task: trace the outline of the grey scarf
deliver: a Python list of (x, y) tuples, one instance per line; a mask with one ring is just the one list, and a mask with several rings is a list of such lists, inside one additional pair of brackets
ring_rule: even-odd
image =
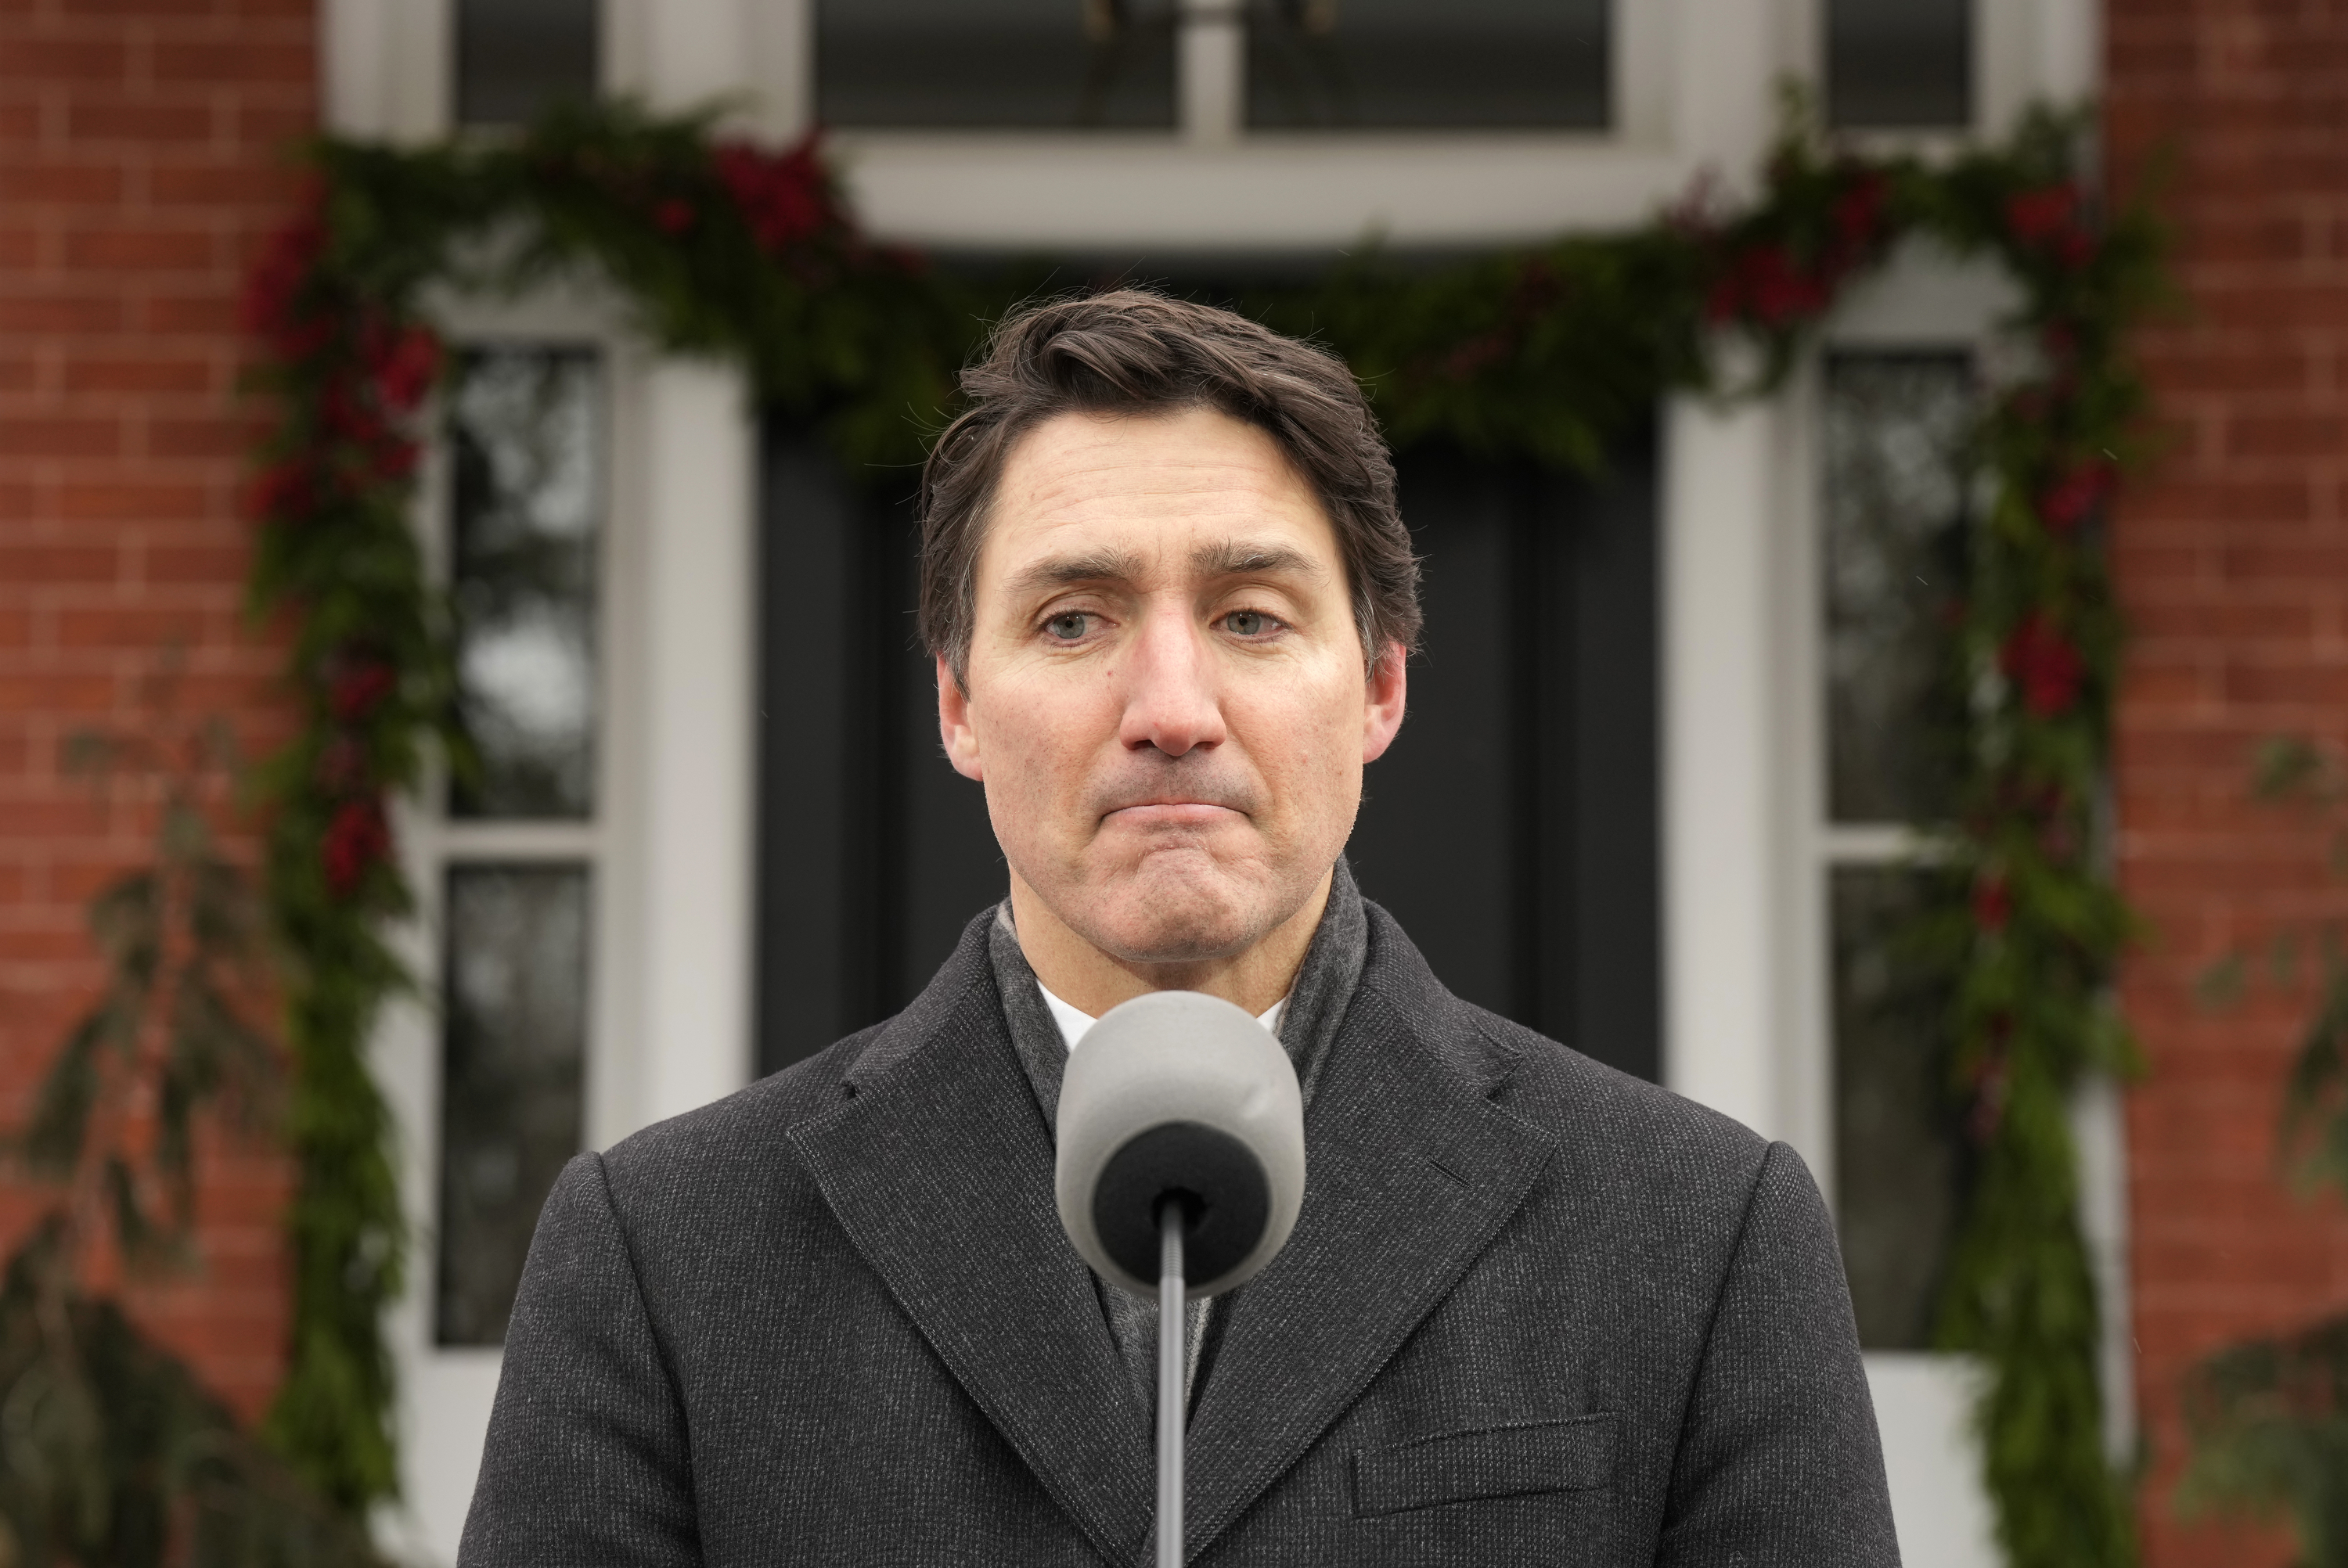
[[(1307, 1107), (1365, 965), (1368, 930), (1361, 897), (1344, 857), (1335, 862), (1326, 907), (1289, 993), (1278, 1033), (1295, 1067)], [(1007, 898), (999, 907), (990, 935), (990, 958), (1012, 1037), (1048, 1128), (1055, 1124), (1067, 1049), (1018, 941)], [(1107, 1323), (1137, 1395), (1146, 1408), (1155, 1403), (1157, 1305), (1095, 1277)], [(1189, 1303), (1185, 1325), (1190, 1349), (1188, 1396), (1192, 1402), (1214, 1348), (1212, 1302)]]

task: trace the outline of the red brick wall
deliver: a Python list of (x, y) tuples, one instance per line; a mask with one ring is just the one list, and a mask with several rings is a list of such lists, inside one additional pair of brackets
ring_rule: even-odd
[(2125, 181), (2168, 155), (2185, 316), (2148, 334), (2144, 346), (2173, 444), (2155, 479), (2125, 497), (2117, 522), (2117, 570), (2135, 634), (2117, 722), (2122, 878), (2155, 933), (2126, 974), (2125, 1002), (2148, 1051), (2151, 1076), (2131, 1101), (2133, 1264), (2140, 1397), (2157, 1463), (2143, 1505), (2147, 1563), (2156, 1568), (2284, 1562), (2275, 1539), (2178, 1522), (2168, 1498), (2183, 1445), (2175, 1389), (2186, 1367), (2222, 1342), (2348, 1307), (2348, 1221), (2338, 1201), (2296, 1202), (2275, 1179), (2273, 1138), (2281, 1080), (2305, 1003), (2254, 990), (2245, 1006), (2215, 1014), (2195, 1004), (2192, 977), (2219, 952), (2318, 913), (2348, 914), (2348, 888), (2323, 875), (2308, 828), (2247, 799), (2250, 756), (2261, 737), (2295, 733), (2348, 741), (2348, 6), (2336, 0), (2114, 0), (2108, 8), (2106, 122), (2113, 170)]
[[(284, 219), (293, 186), (285, 149), (316, 123), (315, 0), (0, 0), (0, 1128), (21, 1122), (30, 1089), (100, 975), (83, 922), (90, 892), (146, 853), (147, 816), (134, 809), (103, 813), (58, 769), (60, 742), (75, 729), (138, 723), (143, 687), (172, 644), (185, 649), (180, 712), (221, 714), (256, 753), (283, 734), (283, 715), (271, 699), (279, 654), (248, 630), (241, 610), (250, 534), (240, 502), (253, 410), (238, 398), (240, 277), (260, 238)], [(213, 1147), (204, 1154), (198, 1273), (144, 1294), (142, 1316), (243, 1413), (259, 1413), (280, 1375), (286, 1274), (277, 1218), (285, 1180), (274, 1159)], [(0, 1249), (15, 1245), (41, 1195), (0, 1177)]]

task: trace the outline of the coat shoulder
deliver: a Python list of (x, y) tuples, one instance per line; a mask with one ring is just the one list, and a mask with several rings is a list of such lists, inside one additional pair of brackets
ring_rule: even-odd
[(613, 1145), (603, 1156), (615, 1203), (625, 1212), (644, 1200), (695, 1196), (724, 1204), (748, 1184), (763, 1186), (773, 1180), (778, 1164), (773, 1153), (793, 1127), (839, 1108), (847, 1095), (850, 1075), (867, 1049), (889, 1029), (893, 1020), (870, 1026), (794, 1064), (708, 1104), (646, 1126)]
[(1505, 1109), (1558, 1139), (1562, 1157), (1601, 1185), (1638, 1190), (1653, 1196), (1701, 1194), (1741, 1206), (1758, 1183), (1773, 1145), (1735, 1120), (1663, 1087), (1601, 1062), (1560, 1042), (1475, 1005), (1459, 1002), (1461, 1022), (1511, 1058), (1510, 1068), (1494, 1100)]
[(1518, 1113), (1562, 1118), (1578, 1132), (1582, 1122), (1594, 1122), (1635, 1140), (1709, 1148), (1725, 1156), (1758, 1163), (1768, 1142), (1736, 1120), (1651, 1081), (1599, 1061), (1565, 1044), (1484, 1009), (1462, 1002), (1460, 1007), (1477, 1030), (1516, 1059), (1510, 1084)]
[(1370, 954), (1359, 995), (1374, 999), (1404, 1030), (1416, 1036), (1464, 1082), (1556, 1143), (1561, 1162), (1581, 1181), (1635, 1198), (1699, 1194), (1740, 1206), (1754, 1190), (1771, 1149), (1769, 1142), (1731, 1118), (1660, 1086), (1605, 1065), (1548, 1036), (1457, 997), (1442, 985), (1391, 914), (1370, 903)]

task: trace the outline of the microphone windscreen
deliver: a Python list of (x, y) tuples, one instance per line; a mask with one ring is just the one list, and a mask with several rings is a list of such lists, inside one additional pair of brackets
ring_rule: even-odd
[(1163, 991), (1147, 994), (1111, 1009), (1086, 1032), (1069, 1058), (1057, 1106), (1056, 1196), (1061, 1222), (1080, 1255), (1107, 1279), (1138, 1294), (1155, 1296), (1158, 1267), (1158, 1211), (1166, 1201), (1182, 1202), (1190, 1222), (1186, 1240), (1186, 1289), (1192, 1300), (1229, 1290), (1258, 1273), (1284, 1245), (1301, 1207), (1305, 1175), (1301, 1092), (1287, 1052), (1262, 1024), (1235, 1005), (1198, 992)]

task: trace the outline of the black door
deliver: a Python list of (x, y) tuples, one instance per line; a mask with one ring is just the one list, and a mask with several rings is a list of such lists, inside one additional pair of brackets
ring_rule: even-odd
[[(1396, 743), (1365, 773), (1365, 802), (1349, 852), (1365, 893), (1395, 914), (1451, 989), (1630, 1071), (1657, 1075), (1658, 1029), (1655, 450), (1647, 434), (1619, 445), (1605, 476), (1590, 480), (1426, 449), (1400, 461), (1402, 507), (1425, 561), (1426, 649), (1411, 666), (1409, 713)], [(771, 1072), (902, 1007), (949, 953), (969, 917), (1003, 897), (1007, 882), (978, 786), (955, 774), (940, 753), (930, 661), (914, 638), (913, 528), (901, 473), (870, 485), (850, 478), (806, 430), (777, 419), (764, 433), (758, 1032), (761, 1070)]]

